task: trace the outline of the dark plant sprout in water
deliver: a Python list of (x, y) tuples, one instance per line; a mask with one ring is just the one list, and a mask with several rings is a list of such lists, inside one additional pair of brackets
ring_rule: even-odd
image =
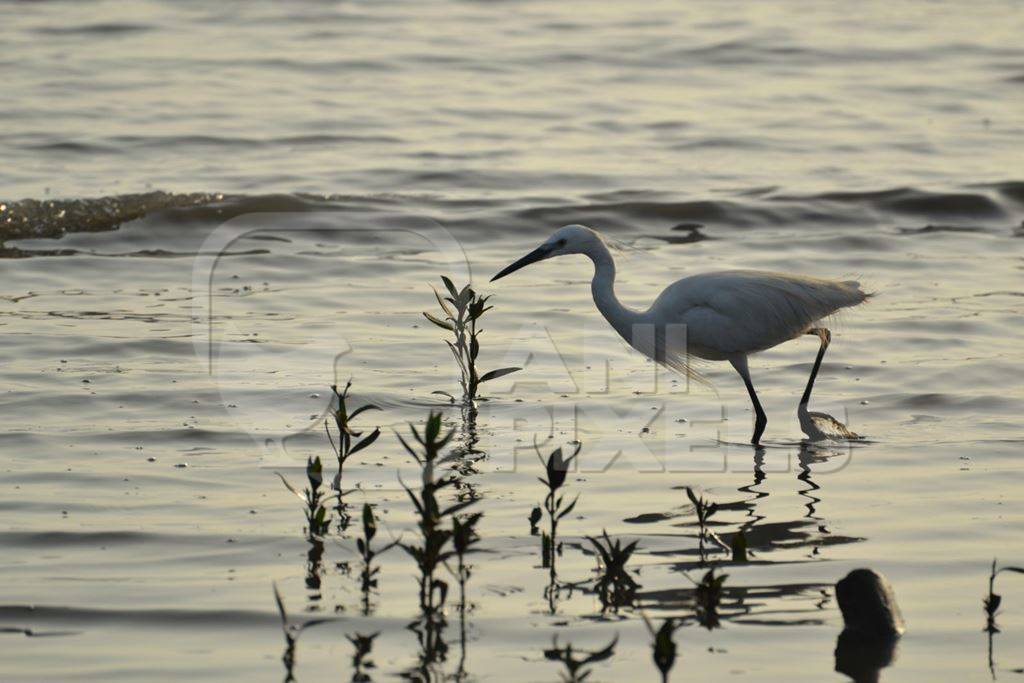
[(380, 635), (379, 631), (369, 635), (364, 635), (357, 632), (353, 635), (346, 635), (346, 637), (355, 649), (352, 659), (353, 674), (351, 679), (352, 683), (369, 683), (372, 679), (366, 670), (375, 668), (374, 662), (368, 658), (372, 651), (374, 640)]
[(668, 683), (670, 674), (678, 655), (678, 648), (674, 640), (674, 634), (683, 624), (682, 620), (674, 618), (668, 618), (664, 620), (659, 628), (655, 629), (645, 614), (641, 613), (643, 620), (652, 639), (652, 658), (661, 675), (662, 683)]
[(1005, 571), (1024, 574), (1024, 568), (1012, 566), (997, 567), (997, 561), (993, 559), (989, 580), (989, 592), (983, 601), (983, 607), (987, 618), (986, 631), (990, 633), (996, 633), (1000, 632), (995, 622), (995, 618), (1002, 601), (1002, 596), (994, 592), (994, 585), (997, 575)]
[(558, 523), (575, 508), (579, 495), (566, 505), (564, 494), (558, 494), (566, 480), (568, 469), (581, 450), (581, 445), (577, 444), (574, 453), (566, 459), (560, 447), (551, 453), (545, 462), (538, 451), (538, 456), (545, 468), (546, 478), (538, 478), (548, 489), (543, 506), (549, 518), (549, 531), (542, 533), (542, 566), (550, 569), (550, 574), (553, 579), (556, 573), (555, 558), (558, 550), (557, 539)]
[(639, 586), (627, 570), (626, 566), (639, 542), (635, 541), (624, 546), (620, 540), (613, 541), (604, 530), (601, 538), (587, 537), (595, 549), (601, 561), (600, 575), (594, 587), (602, 606), (602, 611), (610, 609), (617, 611), (619, 607), (631, 605)]
[(698, 536), (700, 563), (705, 564), (707, 555), (706, 552), (706, 546), (710, 539), (710, 532), (708, 528), (708, 522), (718, 509), (718, 505), (707, 500), (702, 496), (698, 497), (693, 491), (691, 487), (686, 487), (686, 492), (689, 499), (694, 506), (699, 528), (699, 538)]
[[(422, 313), (429, 321), (453, 334), (453, 340), (445, 340), (460, 370), (460, 383), (463, 394), (462, 400), (464, 404), (471, 404), (476, 399), (479, 385), (483, 383), (515, 372), (522, 369), (518, 367), (502, 368), (479, 374), (476, 364), (480, 349), (479, 336), (483, 331), (477, 326), (484, 313), (494, 307), (486, 305), (490, 297), (478, 295), (467, 283), (461, 290), (457, 289), (449, 278), (442, 276), (442, 280), (449, 296), (443, 297), (435, 288), (434, 293), (441, 310), (443, 318), (426, 312)], [(454, 397), (444, 392), (434, 392), (446, 395), (454, 401)]]
[(287, 489), (305, 503), (306, 533), (310, 540), (321, 537), (329, 531), (330, 520), (327, 510), (323, 503), (326, 497), (325, 493), (321, 489), (323, 482), (323, 470), (320, 458), (307, 458), (306, 473), (308, 485), (301, 493), (287, 481), (283, 475), (277, 473)]
[(698, 622), (710, 631), (721, 624), (718, 612), (718, 608), (724, 593), (724, 583), (728, 576), (727, 574), (716, 575), (714, 566), (705, 573), (700, 582), (696, 584), (694, 609)]
[[(541, 545), (542, 567), (549, 569), (549, 582), (544, 591), (550, 614), (554, 615), (557, 610), (557, 600), (563, 587), (567, 587), (571, 593), (575, 586), (571, 584), (560, 584), (557, 577), (556, 556), (560, 554), (560, 547), (558, 543), (558, 527), (561, 520), (573, 511), (578, 500), (578, 496), (567, 504), (564, 495), (558, 493), (565, 483), (569, 467), (580, 452), (581, 445), (577, 444), (574, 453), (566, 459), (563, 455), (563, 450), (559, 448), (552, 452), (545, 462), (536, 445), (538, 457), (545, 468), (546, 476), (538, 479), (549, 489), (542, 506), (548, 517), (548, 531), (541, 531)], [(543, 515), (539, 506), (532, 511), (530, 518), (532, 534), (536, 529)]]
[(985, 631), (988, 637), (988, 665), (993, 681), (996, 677), (994, 655), (994, 635), (1000, 632), (995, 619), (1002, 602), (1002, 595), (994, 593), (994, 584), (998, 575), (1005, 571), (1024, 574), (1024, 568), (1013, 566), (997, 567), (997, 560), (993, 558), (988, 585), (988, 594), (983, 600), (983, 608), (986, 615), (986, 624)]
[(336, 443), (330, 431), (329, 421), (325, 420), (324, 425), (328, 439), (335, 453), (338, 465), (338, 470), (331, 487), (337, 492), (337, 509), (342, 526), (347, 526), (347, 516), (344, 512), (342, 481), (345, 464), (351, 456), (373, 444), (380, 435), (380, 429), (376, 428), (364, 437), (363, 432), (354, 430), (351, 425), (352, 420), (362, 413), (369, 410), (381, 410), (377, 406), (370, 404), (363, 405), (349, 412), (347, 404), (348, 394), (353, 381), (349, 380), (340, 392), (335, 384), (331, 386), (335, 399), (336, 405), (331, 413), (338, 436)]
[(308, 551), (305, 582), (307, 587), (314, 592), (310, 598), (317, 602), (320, 598), (322, 562), (324, 550), (323, 537), (329, 531), (330, 519), (324, 502), (328, 496), (321, 488), (323, 484), (323, 471), (320, 458), (307, 458), (306, 473), (308, 484), (301, 493), (289, 483), (283, 475), (277, 473), (287, 489), (305, 503), (304, 511), (306, 522), (305, 533), (310, 546)]
[(588, 651), (574, 648), (571, 643), (561, 648), (556, 637), (551, 648), (544, 650), (544, 655), (547, 660), (562, 662), (565, 670), (561, 674), (561, 680), (565, 683), (582, 683), (588, 679), (592, 672), (588, 667), (593, 664), (610, 659), (614, 654), (614, 649), (618, 640), (617, 635), (607, 646), (599, 650)]
[(276, 605), (280, 615), (282, 631), (285, 639), (285, 650), (282, 656), (282, 661), (285, 667), (286, 673), (284, 680), (287, 683), (294, 681), (294, 668), (296, 661), (296, 647), (299, 636), (308, 628), (331, 621), (327, 619), (317, 619), (309, 620), (297, 625), (291, 623), (282, 598), (276, 583), (272, 584)]

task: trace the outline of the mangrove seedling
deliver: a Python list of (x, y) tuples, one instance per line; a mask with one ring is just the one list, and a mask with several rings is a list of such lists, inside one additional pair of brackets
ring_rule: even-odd
[(728, 575), (724, 574), (716, 576), (714, 566), (703, 575), (700, 583), (696, 584), (695, 597), (695, 611), (698, 622), (710, 631), (721, 624), (718, 613), (718, 608), (724, 593), (724, 583)]
[(419, 545), (403, 543), (402, 547), (415, 561), (420, 572), (419, 581), (421, 611), (427, 616), (438, 614), (446, 599), (449, 585), (436, 576), (437, 568), (454, 554), (450, 542), (454, 533), (444, 525), (444, 520), (453, 516), (473, 504), (475, 500), (459, 501), (442, 510), (437, 499), (438, 491), (455, 484), (455, 477), (450, 475), (436, 478), (434, 472), (441, 451), (453, 436), (454, 430), (441, 435), (441, 413), (432, 411), (429, 415), (422, 436), (413, 424), (409, 426), (419, 449), (414, 449), (401, 435), (397, 435), (403, 446), (422, 468), (422, 487), (418, 495), (402, 483), (417, 512), (418, 517), (417, 526), (421, 540)]
[(652, 654), (653, 660), (661, 674), (662, 683), (668, 683), (670, 671), (673, 667), (678, 655), (678, 649), (674, 639), (675, 632), (683, 625), (682, 620), (674, 618), (666, 618), (656, 631), (645, 614), (641, 613), (643, 620), (652, 639)]
[(295, 651), (298, 639), (305, 629), (331, 621), (327, 619), (317, 619), (309, 620), (297, 625), (291, 623), (282, 598), (276, 584), (272, 582), (273, 592), (280, 617), (282, 630), (285, 640), (286, 648), (281, 658), (286, 670), (285, 683), (290, 683), (295, 680), (293, 671), (296, 659)]
[(544, 501), (544, 508), (548, 515), (549, 521), (549, 531), (542, 534), (542, 566), (550, 569), (552, 578), (555, 574), (555, 556), (557, 552), (557, 531), (560, 520), (570, 514), (575, 507), (578, 500), (578, 495), (569, 503), (565, 505), (564, 494), (558, 494), (566, 480), (568, 469), (580, 452), (581, 444), (577, 444), (574, 453), (568, 458), (563, 457), (562, 448), (558, 448), (551, 453), (546, 461), (537, 453), (546, 471), (546, 478), (537, 478), (549, 489)]
[(574, 649), (571, 643), (564, 647), (560, 647), (556, 636), (553, 640), (553, 646), (543, 651), (546, 659), (561, 662), (566, 669), (561, 674), (562, 683), (582, 683), (588, 679), (592, 672), (587, 666), (612, 658), (618, 639), (618, 635), (603, 649), (591, 651), (578, 649)]
[[(457, 289), (449, 278), (441, 276), (448, 295), (443, 297), (435, 288), (434, 293), (442, 313), (441, 318), (426, 312), (422, 313), (430, 322), (452, 333), (453, 340), (445, 340), (460, 371), (460, 383), (463, 393), (463, 404), (471, 404), (476, 399), (479, 385), (512, 373), (522, 369), (518, 367), (502, 368), (479, 374), (476, 364), (480, 349), (479, 336), (483, 331), (477, 326), (484, 313), (493, 307), (486, 304), (490, 296), (480, 296), (467, 284), (461, 290)], [(434, 392), (448, 395), (454, 402), (454, 398), (444, 392)]]
[(687, 486), (686, 491), (688, 498), (694, 506), (697, 517), (699, 528), (699, 553), (701, 565), (706, 562), (706, 544), (710, 539), (710, 532), (708, 528), (708, 522), (718, 509), (718, 505), (707, 500), (702, 496), (698, 497), (693, 491), (691, 487)]
[(1024, 574), (1024, 568), (1012, 566), (997, 567), (997, 560), (993, 559), (989, 581), (989, 593), (983, 600), (983, 607), (987, 617), (986, 631), (989, 633), (998, 633), (999, 630), (995, 622), (995, 618), (1002, 601), (1002, 596), (998, 594), (994, 593), (994, 582), (999, 573), (1006, 571)]
[(332, 485), (333, 489), (338, 492), (338, 506), (342, 507), (342, 491), (341, 484), (344, 466), (347, 461), (351, 456), (373, 444), (380, 435), (380, 429), (376, 428), (363, 438), (363, 432), (354, 430), (351, 423), (358, 415), (368, 410), (381, 410), (377, 406), (370, 404), (363, 405), (349, 412), (347, 405), (349, 390), (352, 384), (350, 379), (340, 392), (335, 384), (331, 386), (335, 399), (336, 405), (331, 413), (338, 436), (336, 443), (330, 431), (329, 421), (325, 420), (324, 425), (327, 436), (336, 456), (338, 464), (338, 470)]
[(372, 653), (373, 641), (380, 635), (379, 631), (369, 635), (364, 635), (357, 632), (355, 635), (346, 635), (346, 639), (354, 646), (355, 650), (352, 659), (353, 674), (351, 679), (352, 683), (367, 683), (372, 680), (365, 670), (375, 668), (374, 662), (366, 658)]
[(311, 540), (325, 535), (329, 529), (330, 521), (327, 510), (323, 503), (327, 496), (321, 489), (323, 482), (323, 470), (320, 458), (307, 458), (306, 473), (308, 485), (301, 493), (287, 481), (283, 475), (277, 473), (287, 489), (305, 503), (306, 531), (307, 535)]
[(594, 588), (602, 605), (602, 611), (609, 609), (616, 610), (620, 607), (632, 604), (638, 585), (625, 567), (637, 547), (637, 540), (623, 547), (621, 540), (612, 540), (604, 530), (601, 539), (587, 536), (600, 558), (600, 575)]

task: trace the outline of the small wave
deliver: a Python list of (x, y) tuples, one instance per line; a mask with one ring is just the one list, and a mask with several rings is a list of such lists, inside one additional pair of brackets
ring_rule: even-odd
[(958, 233), (974, 233), (989, 232), (986, 228), (980, 227), (949, 225), (934, 225), (930, 224), (922, 227), (912, 228), (898, 228), (902, 234), (923, 234), (947, 232)]
[(75, 26), (46, 26), (35, 29), (36, 33), (44, 35), (91, 35), (106, 36), (131, 33), (139, 33), (154, 30), (153, 26), (142, 24), (120, 23), (98, 23)]
[(830, 203), (865, 207), (891, 214), (941, 218), (945, 217), (1002, 218), (1007, 214), (1004, 208), (992, 198), (984, 194), (963, 192), (943, 193), (929, 192), (912, 188), (897, 188), (885, 190), (862, 192), (830, 192), (807, 196), (775, 195), (773, 201)]
[[(469, 238), (486, 236), (490, 229), (503, 231), (516, 222), (520, 229), (541, 234), (562, 223), (587, 223), (612, 232), (648, 230), (659, 225), (667, 232), (675, 224), (701, 224), (708, 229), (835, 225), (846, 226), (875, 226), (881, 221), (896, 223), (906, 217), (929, 220), (923, 229), (911, 228), (907, 232), (967, 232), (999, 228), (983, 222), (994, 219), (1006, 220), (1024, 200), (1024, 181), (1009, 181), (970, 188), (975, 191), (931, 192), (908, 187), (866, 192), (839, 191), (808, 195), (776, 194), (774, 188), (732, 189), (727, 198), (678, 201), (665, 192), (620, 189), (591, 194), (579, 203), (554, 201), (546, 198), (495, 200), (447, 198), (443, 195), (372, 194), (368, 195), (325, 195), (298, 193), (251, 195), (226, 195), (218, 193), (175, 193), (159, 191), (94, 198), (0, 202), (0, 243), (18, 239), (58, 238), (68, 233), (108, 231), (156, 213), (167, 225), (218, 224), (240, 215), (271, 212), (356, 211), (360, 212), (395, 211), (446, 216), (445, 226)], [(421, 173), (415, 180), (421, 183), (427, 178), (440, 185), (465, 184), (463, 175), (451, 172)], [(477, 185), (507, 187), (510, 179), (502, 174), (478, 178)], [(5, 245), (0, 258), (39, 254)], [(141, 252), (137, 255), (169, 257), (184, 255), (172, 248), (161, 251)], [(56, 248), (45, 252), (54, 256), (78, 253), (74, 249)], [(466, 209), (478, 209), (472, 218), (466, 217)]]
[(280, 618), (277, 614), (269, 611), (241, 610), (214, 610), (164, 609), (129, 610), (95, 609), (65, 606), (0, 605), (0, 619), (9, 623), (42, 623), (71, 624), (83, 626), (106, 624), (121, 624), (162, 628), (167, 627), (229, 627), (240, 628), (271, 625), (278, 622)]
[(1004, 197), (1020, 204), (1024, 204), (1024, 181), (1006, 181), (1008, 182), (996, 183), (989, 186)]
[(9, 146), (31, 152), (45, 152), (58, 154), (91, 156), (128, 154), (133, 150), (162, 150), (171, 149), (179, 151), (183, 148), (190, 147), (201, 150), (218, 149), (230, 150), (284, 148), (289, 150), (301, 147), (344, 147), (360, 145), (394, 145), (404, 142), (401, 138), (385, 135), (319, 134), (301, 134), (267, 138), (196, 134), (192, 135), (117, 135), (95, 139), (20, 139), (16, 136), (7, 136), (2, 139)]
[(239, 137), (208, 135), (173, 135), (169, 136), (151, 135), (147, 136), (131, 135), (120, 135), (109, 138), (112, 148), (117, 149), (127, 146), (138, 148), (179, 148), (183, 146), (207, 147), (246, 148), (282, 146), (314, 146), (348, 144), (395, 144), (403, 142), (401, 138), (383, 135), (319, 134), (307, 134), (268, 138)]
[(91, 155), (106, 154), (120, 154), (121, 150), (114, 146), (101, 144), (92, 142), (85, 142), (66, 140), (59, 141), (28, 144), (21, 147), (24, 149), (39, 152), (52, 152)]
[(761, 225), (775, 226), (789, 222), (790, 218), (770, 208), (730, 201), (699, 200), (684, 202), (667, 202), (633, 201), (529, 208), (518, 213), (521, 218), (544, 221), (549, 224), (574, 222), (617, 223), (632, 221), (657, 221), (661, 222), (715, 224), (742, 227)]
[(994, 395), (961, 396), (945, 393), (934, 393), (900, 394), (889, 397), (894, 407), (910, 410), (925, 410), (929, 412), (957, 412), (981, 415), (990, 415), (995, 412), (1012, 413), (1016, 407), (1014, 402), (1002, 396)]
[[(196, 543), (197, 537), (180, 535), (178, 536), (130, 531), (67, 532), (50, 531), (46, 532), (0, 532), (0, 537), (6, 547), (44, 548), (50, 550), (60, 547), (83, 547), (90, 548), (138, 545), (148, 543)], [(215, 543), (218, 545), (224, 541), (218, 538)]]

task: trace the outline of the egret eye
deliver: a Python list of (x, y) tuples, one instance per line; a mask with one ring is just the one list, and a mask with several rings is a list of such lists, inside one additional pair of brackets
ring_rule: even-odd
[(557, 247), (563, 247), (567, 244), (567, 240), (563, 238), (557, 241), (556, 244)]

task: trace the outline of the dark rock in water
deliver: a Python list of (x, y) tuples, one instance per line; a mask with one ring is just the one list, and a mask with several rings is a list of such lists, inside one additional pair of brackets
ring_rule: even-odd
[(899, 636), (904, 632), (905, 626), (891, 586), (885, 578), (871, 569), (855, 569), (836, 584), (836, 597), (843, 617), (846, 630), (856, 631), (868, 636), (878, 637)]
[(858, 683), (874, 683), (878, 681), (880, 670), (890, 665), (895, 660), (896, 646), (905, 626), (891, 586), (885, 578), (871, 569), (856, 569), (836, 584), (836, 596), (844, 620), (845, 628), (838, 638), (835, 651), (835, 670), (848, 676)]

